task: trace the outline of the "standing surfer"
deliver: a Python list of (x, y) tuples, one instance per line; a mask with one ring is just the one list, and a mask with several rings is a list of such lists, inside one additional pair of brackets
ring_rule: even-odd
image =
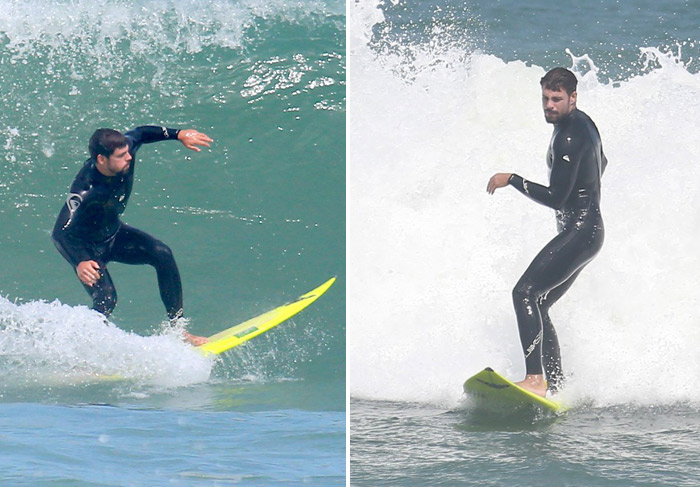
[[(134, 181), (135, 155), (142, 144), (168, 140), (178, 140), (188, 149), (200, 151), (199, 146), (208, 146), (212, 139), (196, 130), (182, 130), (153, 126), (141, 126), (123, 134), (113, 129), (98, 129), (89, 140), (90, 157), (79, 171), (70, 187), (69, 195), (58, 216), (52, 234), (52, 240), (61, 254), (73, 267), (79, 279), (93, 300), (93, 309), (108, 316), (117, 304), (117, 293), (106, 266), (111, 261), (135, 265), (149, 264), (155, 268), (161, 297), (171, 322), (183, 316), (182, 288), (179, 272), (170, 248), (147, 233), (121, 222), (120, 217), (127, 205)], [(195, 345), (203, 344), (207, 339), (184, 332), (185, 338)]]
[(576, 108), (577, 79), (571, 71), (561, 67), (550, 70), (540, 81), (545, 120), (555, 126), (547, 154), (550, 181), (548, 187), (538, 184), (511, 173), (496, 173), (488, 182), (487, 190), (491, 195), (498, 189), (510, 185), (533, 200), (555, 210), (558, 234), (539, 252), (513, 289), (513, 299), (526, 366), (526, 378), (517, 384), (544, 397), (548, 388), (554, 392), (562, 385), (563, 377), (558, 339), (549, 315), (549, 309), (570, 287), (583, 269), (598, 253), (604, 241), (604, 228), (599, 206), (601, 190), (601, 177), (607, 164), (598, 130), (593, 121), (584, 113)]

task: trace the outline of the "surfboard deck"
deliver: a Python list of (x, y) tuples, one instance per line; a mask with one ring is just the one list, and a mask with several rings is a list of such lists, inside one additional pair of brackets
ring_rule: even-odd
[(313, 303), (331, 287), (337, 278), (333, 277), (321, 285), (293, 301), (208, 337), (208, 342), (195, 348), (205, 355), (218, 355), (247, 341), (271, 329), (295, 315)]
[(488, 367), (466, 380), (463, 387), (464, 391), (474, 402), (480, 408), (488, 411), (507, 412), (520, 412), (530, 410), (536, 410), (558, 414), (566, 411), (566, 407), (560, 402), (537, 395), (518, 386), (502, 376), (489, 367)]

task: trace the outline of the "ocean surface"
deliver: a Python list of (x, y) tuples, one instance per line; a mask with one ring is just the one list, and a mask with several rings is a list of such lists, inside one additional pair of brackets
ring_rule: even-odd
[[(600, 1), (590, 2), (403, 0), (389, 2), (353, 1), (348, 8), (349, 115), (348, 206), (348, 358), (350, 405), (350, 483), (354, 486), (676, 486), (699, 485), (700, 378), (700, 324), (698, 284), (700, 280), (700, 193), (695, 182), (700, 180), (700, 117), (700, 2)], [(552, 132), (541, 111), (539, 80), (547, 70), (560, 65), (574, 70), (579, 77), (578, 106), (596, 120), (610, 164), (603, 179), (602, 212), (606, 227), (605, 247), (551, 313), (562, 345), (563, 364), (570, 381), (560, 396), (572, 409), (562, 417), (504, 418), (476, 412), (462, 394), (462, 382), (487, 365), (518, 381), (525, 371), (510, 291), (533, 257), (556, 232), (553, 212), (505, 188), (491, 197), (484, 189), (494, 172), (516, 172), (539, 183), (548, 181), (544, 156)]]
[[(0, 133), (2, 176), (0, 185), (0, 471), (2, 486), (103, 486), (344, 485), (346, 476), (345, 299), (345, 234), (346, 34), (345, 3), (331, 0), (289, 2), (246, 0), (108, 0), (22, 1), (0, 0)], [(172, 247), (181, 272), (189, 331), (205, 336), (292, 300), (336, 275), (338, 282), (310, 308), (273, 330), (214, 360), (201, 357), (167, 328), (153, 268), (112, 263), (109, 267), (120, 297), (115, 311), (107, 322), (89, 308), (91, 302), (69, 266), (54, 248), (49, 235), (73, 177), (87, 157), (87, 141), (95, 129), (106, 126), (122, 130), (148, 124), (197, 129), (214, 138), (211, 148), (195, 154), (174, 141), (147, 145), (140, 150), (133, 195), (122, 220), (154, 235)]]

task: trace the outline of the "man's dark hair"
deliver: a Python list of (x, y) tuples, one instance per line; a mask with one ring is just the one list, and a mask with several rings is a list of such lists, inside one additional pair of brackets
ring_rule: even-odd
[(127, 145), (127, 139), (123, 134), (115, 130), (106, 128), (101, 128), (94, 132), (89, 141), (89, 150), (91, 157), (96, 159), (98, 155), (102, 155), (106, 157), (110, 157), (116, 149), (121, 148)]
[(558, 91), (563, 88), (569, 96), (576, 91), (577, 85), (577, 77), (569, 70), (562, 67), (558, 67), (551, 70), (539, 81), (542, 88), (554, 91)]

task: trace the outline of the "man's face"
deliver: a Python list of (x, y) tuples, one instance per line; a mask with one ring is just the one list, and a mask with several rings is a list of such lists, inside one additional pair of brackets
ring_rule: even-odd
[(542, 102), (545, 118), (548, 123), (554, 124), (559, 122), (575, 109), (576, 105), (576, 91), (569, 95), (562, 89), (555, 91), (546, 88), (542, 88)]
[(98, 168), (105, 176), (115, 176), (118, 174), (125, 173), (128, 171), (132, 157), (127, 146), (119, 148), (115, 149), (111, 156), (107, 157), (100, 155), (98, 157)]

